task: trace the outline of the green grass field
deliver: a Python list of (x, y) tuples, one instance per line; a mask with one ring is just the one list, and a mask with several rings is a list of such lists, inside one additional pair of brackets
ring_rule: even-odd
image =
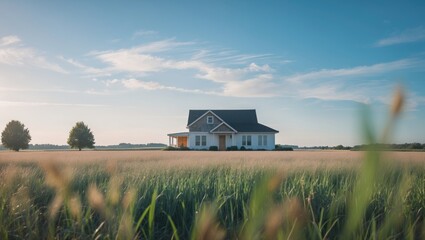
[(0, 239), (7, 239), (176, 239), (373, 239), (420, 239), (425, 237), (424, 211), (425, 207), (425, 153), (387, 153), (382, 157), (379, 152), (359, 152), (337, 151), (297, 152), (214, 152), (94, 152), (0, 152)]

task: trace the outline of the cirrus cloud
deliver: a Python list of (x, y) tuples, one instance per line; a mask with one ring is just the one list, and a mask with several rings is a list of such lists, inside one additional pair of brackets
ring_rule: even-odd
[(425, 28), (423, 27), (417, 27), (419, 28), (408, 29), (404, 31), (399, 34), (386, 38), (377, 41), (375, 45), (378, 47), (382, 47), (394, 45), (399, 44), (417, 42), (421, 41), (425, 41)]
[(11, 35), (0, 38), (0, 64), (3, 64), (13, 66), (30, 66), (38, 68), (46, 69), (52, 71), (65, 74), (68, 73), (67, 71), (57, 64), (49, 61), (41, 54), (39, 52), (32, 48), (21, 45), (21, 40), (16, 36)]

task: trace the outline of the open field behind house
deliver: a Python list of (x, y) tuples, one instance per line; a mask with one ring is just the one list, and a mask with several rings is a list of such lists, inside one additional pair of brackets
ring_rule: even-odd
[[(425, 152), (383, 152), (319, 151), (269, 152), (149, 151), (67, 151), (59, 152), (28, 151), (16, 152), (2, 151), (0, 157), (0, 239), (44, 239), (49, 237), (60, 239), (114, 238), (119, 239), (218, 239), (222, 238), (233, 239), (364, 239), (403, 238), (420, 239), (425, 237)], [(379, 162), (379, 154), (383, 155)]]
[[(22, 151), (18, 153), (11, 151), (0, 151), (0, 163), (18, 163), (23, 162), (54, 161), (58, 163), (64, 163), (71, 164), (84, 163), (88, 164), (93, 163), (105, 164), (118, 161), (121, 165), (126, 162), (130, 162), (134, 164), (143, 164), (144, 168), (155, 167), (163, 168), (164, 167), (179, 168), (183, 167), (196, 168), (210, 166), (252, 167), (300, 169), (323, 168), (348, 168), (359, 166), (366, 152), (358, 151), (332, 150), (304, 150), (300, 151), (229, 151), (225, 152), (197, 151), (80, 151)], [(386, 152), (383, 153), (386, 160), (403, 164), (417, 164), (421, 165), (425, 164), (425, 152)]]

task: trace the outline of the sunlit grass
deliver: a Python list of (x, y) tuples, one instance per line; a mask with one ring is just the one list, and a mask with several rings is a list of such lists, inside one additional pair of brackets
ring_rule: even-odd
[[(120, 164), (96, 161), (92, 163), (48, 163), (41, 168), (37, 163), (2, 162), (1, 166), (0, 225), (1, 239), (50, 237), (57, 238), (115, 238), (119, 236), (126, 238), (137, 238), (168, 239), (175, 238), (186, 239), (192, 236), (204, 236), (210, 227), (221, 229), (219, 233), (229, 238), (256, 236), (260, 238), (275, 236), (312, 239), (333, 238), (344, 233), (357, 178), (357, 168), (322, 167), (308, 170), (290, 169), (276, 170), (273, 165), (256, 167), (252, 164), (245, 167), (222, 164), (205, 167), (160, 168), (137, 161), (124, 161)], [(387, 217), (396, 214), (397, 219), (403, 219), (391, 225), (391, 230), (395, 231), (392, 236), (407, 236), (411, 231), (414, 236), (419, 236), (418, 229), (422, 229), (425, 203), (425, 170), (422, 164), (405, 167), (394, 165), (385, 170), (385, 181), (371, 184), (375, 186), (367, 205), (367, 210), (354, 236), (362, 238), (373, 238), (371, 234), (373, 228), (379, 229), (387, 221)], [(196, 219), (207, 219), (212, 218), (199, 228)]]

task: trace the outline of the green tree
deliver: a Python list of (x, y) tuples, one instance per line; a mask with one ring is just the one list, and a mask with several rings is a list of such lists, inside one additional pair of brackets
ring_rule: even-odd
[(29, 146), (29, 142), (31, 141), (31, 137), (28, 129), (25, 129), (25, 125), (19, 122), (20, 121), (12, 120), (6, 126), (2, 134), (1, 140), (4, 147), (11, 149), (15, 151), (19, 151), (21, 149), (27, 149)]
[(75, 126), (71, 129), (67, 143), (72, 147), (70, 148), (78, 148), (80, 152), (82, 148), (94, 148), (95, 140), (94, 141), (94, 136), (90, 129), (89, 129), (87, 125), (84, 124), (84, 122), (77, 122)]
[(334, 148), (337, 150), (343, 150), (346, 148), (342, 145), (338, 145)]

